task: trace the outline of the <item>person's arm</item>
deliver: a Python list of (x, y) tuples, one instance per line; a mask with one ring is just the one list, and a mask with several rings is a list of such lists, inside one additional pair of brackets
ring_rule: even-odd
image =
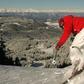
[(67, 31), (64, 31), (59, 41), (56, 46), (56, 49), (58, 49), (65, 43), (69, 36), (70, 36), (71, 32)]
[(58, 50), (66, 41), (70, 35), (72, 31), (72, 25), (68, 23), (64, 25), (64, 31), (60, 39), (55, 48)]

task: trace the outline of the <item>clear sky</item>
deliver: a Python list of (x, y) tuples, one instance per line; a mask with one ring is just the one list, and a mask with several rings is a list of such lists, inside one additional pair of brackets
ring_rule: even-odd
[(49, 8), (54, 9), (69, 9), (67, 8), (74, 9), (84, 9), (84, 0), (0, 0), (0, 8), (28, 8), (41, 9), (51, 9)]

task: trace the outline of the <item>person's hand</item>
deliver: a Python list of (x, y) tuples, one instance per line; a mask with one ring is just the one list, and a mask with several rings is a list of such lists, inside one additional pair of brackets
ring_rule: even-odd
[(56, 56), (59, 49), (59, 47), (57, 45), (56, 47), (54, 47), (53, 52), (54, 58)]
[(58, 51), (59, 50), (59, 46), (57, 46), (54, 48)]

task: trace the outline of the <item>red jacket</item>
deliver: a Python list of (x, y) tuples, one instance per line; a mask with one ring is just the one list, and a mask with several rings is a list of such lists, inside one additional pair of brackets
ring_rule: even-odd
[(58, 42), (56, 47), (61, 47), (66, 41), (72, 32), (74, 35), (74, 33), (78, 34), (76, 33), (80, 32), (83, 27), (84, 29), (84, 17), (80, 17), (74, 16), (73, 17), (69, 15), (70, 16), (66, 16), (62, 19), (64, 19), (64, 31), (59, 41), (60, 42)]

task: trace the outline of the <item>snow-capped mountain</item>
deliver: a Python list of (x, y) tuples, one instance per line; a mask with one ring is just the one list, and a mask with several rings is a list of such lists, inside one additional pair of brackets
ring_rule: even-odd
[(0, 8), (0, 12), (19, 12), (17, 13), (21, 12), (25, 13), (23, 12), (37, 12), (35, 13), (44, 12), (84, 12), (84, 10), (76, 9), (68, 9), (64, 10), (54, 9), (49, 9), (41, 10), (43, 9), (39, 10), (30, 8), (28, 9), (24, 9), (12, 8)]

